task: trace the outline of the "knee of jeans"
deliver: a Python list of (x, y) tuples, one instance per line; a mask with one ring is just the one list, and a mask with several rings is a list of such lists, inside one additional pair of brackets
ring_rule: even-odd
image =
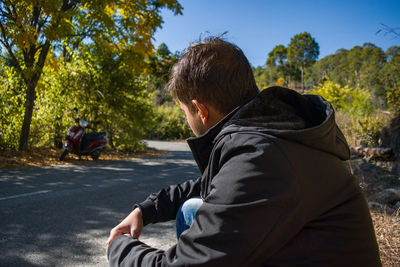
[(203, 202), (201, 198), (200, 197), (197, 197), (189, 199), (183, 203), (181, 209), (183, 214), (190, 212), (196, 212), (198, 208), (202, 205)]

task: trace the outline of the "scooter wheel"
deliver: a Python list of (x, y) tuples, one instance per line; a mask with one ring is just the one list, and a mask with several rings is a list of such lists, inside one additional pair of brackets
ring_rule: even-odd
[(59, 158), (60, 161), (63, 161), (67, 154), (69, 153), (67, 149), (63, 149), (63, 150)]

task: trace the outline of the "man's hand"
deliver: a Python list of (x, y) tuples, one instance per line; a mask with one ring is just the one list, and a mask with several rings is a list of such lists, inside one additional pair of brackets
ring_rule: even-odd
[(107, 244), (107, 248), (111, 242), (118, 236), (123, 234), (135, 237), (135, 238), (139, 238), (143, 228), (143, 221), (141, 212), (139, 208), (135, 208), (124, 220), (110, 231), (110, 235), (108, 240), (107, 241), (106, 246)]

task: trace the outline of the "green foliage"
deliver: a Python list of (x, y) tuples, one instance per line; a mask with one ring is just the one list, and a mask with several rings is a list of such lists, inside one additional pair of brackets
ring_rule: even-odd
[[(144, 134), (145, 126), (150, 123), (152, 114), (151, 107), (152, 95), (146, 91), (147, 85), (139, 80), (137, 76), (133, 75), (132, 70), (123, 64), (123, 54), (114, 54), (109, 50), (98, 47), (93, 50), (82, 50), (80, 54), (69, 50), (70, 56), (68, 60), (51, 58), (45, 70), (45, 74), (38, 88), (39, 93), (36, 102), (35, 115), (32, 122), (31, 144), (35, 146), (47, 146), (52, 145), (59, 147), (67, 128), (75, 124), (73, 119), (77, 117), (90, 121), (96, 131), (108, 131), (110, 144), (115, 149), (134, 148), (140, 145), (140, 140)], [(73, 112), (74, 107), (79, 110), (78, 115)]]
[(152, 56), (148, 57), (146, 61), (148, 63), (146, 71), (146, 75), (141, 76), (147, 85), (147, 90), (154, 95), (152, 106), (154, 112), (154, 116), (151, 124), (148, 124), (146, 128), (148, 138), (154, 138), (164, 140), (184, 139), (191, 136), (191, 131), (186, 121), (184, 113), (173, 99), (170, 93), (166, 92), (165, 87), (169, 79), (170, 68), (178, 61), (180, 56), (179, 53), (174, 54), (170, 52), (168, 48), (165, 44), (161, 44)]
[(144, 77), (148, 84), (148, 89), (150, 92), (154, 92), (155, 98), (155, 105), (161, 105), (165, 103), (171, 103), (172, 101), (171, 95), (165, 90), (165, 86), (169, 80), (169, 76), (170, 70), (175, 63), (179, 60), (180, 54), (172, 54), (169, 50), (166, 44), (162, 43), (156, 50), (155, 53), (147, 58), (147, 69), (146, 67), (147, 76)]
[(389, 104), (395, 112), (399, 112), (400, 110), (400, 88), (393, 88), (393, 89), (387, 92), (387, 99)]
[(369, 115), (373, 111), (373, 107), (370, 102), (370, 94), (366, 91), (359, 88), (351, 88), (347, 86), (343, 87), (331, 81), (326, 77), (324, 82), (314, 89), (309, 92), (311, 93), (320, 95), (333, 105), (332, 106), (336, 109), (352, 115)]
[(0, 76), (0, 149), (6, 149), (13, 150), (17, 149), (19, 137), (18, 134), (22, 126), (24, 105), (24, 95), (20, 93), (24, 90), (24, 85), (19, 78), (19, 77), (13, 70), (13, 69), (7, 66), (3, 66)]
[(266, 60), (266, 65), (269, 67), (280, 66), (284, 66), (285, 63), (287, 59), (287, 48), (283, 45), (279, 45), (275, 47), (274, 48), (270, 53), (269, 51), (267, 62)]
[[(171, 107), (172, 100), (164, 99), (165, 107), (155, 108), (159, 103), (155, 97), (168, 80), (168, 73), (170, 68), (177, 60), (176, 56), (171, 54), (166, 46), (159, 47), (154, 55), (146, 59), (130, 47), (121, 48), (117, 50), (111, 49), (106, 42), (98, 42), (75, 49), (64, 46), (62, 56), (58, 56), (51, 50), (46, 62), (42, 77), (36, 88), (35, 106), (32, 121), (29, 148), (46, 146), (61, 147), (65, 133), (69, 126), (75, 125), (74, 119), (78, 117), (90, 121), (95, 131), (107, 131), (109, 135), (110, 146), (116, 149), (135, 148), (142, 148), (141, 138), (147, 134), (148, 129), (154, 127), (155, 136), (169, 139), (184, 138), (190, 136), (190, 131), (183, 113), (178, 107)], [(0, 149), (16, 149), (18, 144), (18, 132), (20, 131), (23, 119), (24, 96), (21, 92), (24, 85), (11, 67), (4, 67), (1, 76), (2, 82), (0, 103), (2, 108), (0, 112), (1, 124)], [(78, 108), (78, 113), (73, 112), (74, 108)], [(136, 62), (134, 67), (132, 61)]]
[(282, 85), (288, 86), (291, 81), (297, 81), (301, 79), (299, 68), (292, 62), (288, 62), (287, 57), (288, 52), (288, 48), (282, 45), (278, 45), (268, 54), (268, 58), (266, 62), (267, 68), (266, 72), (270, 79), (268, 80), (274, 80), (283, 79)]
[(305, 68), (311, 65), (315, 62), (319, 55), (319, 44), (315, 40), (308, 32), (304, 32), (296, 35), (292, 38), (287, 50), (287, 57), (289, 62), (301, 70), (301, 74), (302, 88), (305, 89), (304, 82), (304, 74)]
[(389, 121), (384, 119), (380, 116), (376, 114), (372, 116), (365, 115), (358, 118), (353, 118), (354, 122), (353, 123), (353, 135), (359, 140), (365, 144), (363, 145), (375, 147), (378, 146), (378, 140), (380, 131), (387, 123)]
[(381, 112), (375, 110), (370, 100), (370, 93), (365, 90), (358, 88), (353, 89), (348, 86), (343, 87), (338, 84), (331, 81), (326, 77), (324, 82), (314, 89), (310, 91), (310, 93), (320, 95), (332, 104), (336, 111), (336, 121), (351, 145), (377, 146), (378, 144), (379, 131), (388, 123), (388, 118)]
[(316, 73), (315, 81), (322, 78), (327, 74), (333, 82), (338, 83), (342, 86), (359, 87), (370, 92), (375, 103), (378, 104), (384, 100), (386, 90), (392, 87), (395, 82), (400, 81), (400, 77), (398, 74), (400, 70), (398, 65), (395, 61), (398, 53), (394, 47), (388, 50), (389, 53), (384, 53), (382, 49), (370, 43), (366, 43), (362, 46), (356, 46), (349, 50), (344, 49), (340, 49), (334, 54), (326, 57), (318, 61), (314, 66)]
[[(311, 44), (313, 39), (306, 33), (302, 33), (294, 36), (287, 48), (281, 45), (276, 46), (268, 55), (266, 66), (263, 68), (257, 67), (256, 83), (264, 85), (273, 85), (281, 76), (284, 80), (284, 85), (295, 89), (299, 86), (293, 83), (303, 79), (305, 88), (311, 88), (318, 85), (325, 76), (329, 76), (330, 80), (342, 87), (359, 88), (370, 93), (370, 98), (374, 106), (385, 109), (388, 105), (392, 108), (397, 109), (394, 98), (396, 89), (400, 87), (400, 47), (396, 46), (390, 47), (385, 53), (382, 49), (371, 43), (365, 43), (360, 46), (355, 46), (350, 49), (338, 49), (335, 54), (329, 55), (317, 61), (313, 64), (312, 55), (318, 55), (318, 44), (311, 45), (310, 53), (298, 53), (305, 50), (306, 44)], [(285, 56), (285, 48), (287, 52)]]
[(156, 29), (162, 24), (161, 8), (165, 7), (172, 10), (176, 15), (181, 14), (182, 6), (175, 0), (157, 0), (153, 1), (141, 0), (111, 0), (65, 1), (61, 0), (43, 1), (12, 0), (0, 2), (0, 43), (3, 50), (7, 51), (14, 67), (26, 87), (25, 102), (25, 114), (22, 126), (19, 150), (26, 150), (27, 144), (33, 115), (36, 91), (36, 87), (42, 75), (47, 56), (51, 48), (65, 47), (69, 46), (74, 49), (95, 43), (101, 44), (102, 50), (108, 50), (124, 59), (118, 63), (130, 68), (137, 74), (143, 72), (144, 57), (152, 52), (152, 38)]
[(386, 51), (387, 62), (384, 66), (381, 71), (381, 77), (383, 81), (386, 86), (386, 98), (390, 107), (395, 111), (399, 112), (400, 108), (400, 46), (392, 46)]
[(192, 136), (192, 131), (187, 123), (186, 118), (183, 111), (181, 111), (178, 104), (173, 105), (165, 105), (157, 107), (155, 111), (155, 116), (153, 125), (153, 129), (149, 129), (151, 137), (162, 140), (167, 140), (184, 139)]
[(30, 147), (41, 146), (49, 146), (60, 147), (65, 133), (68, 127), (74, 125), (74, 115), (72, 111), (74, 107), (81, 108), (83, 104), (79, 104), (79, 95), (80, 85), (88, 84), (88, 78), (86, 74), (88, 69), (81, 58), (76, 55), (72, 55), (68, 63), (62, 58), (50, 57), (44, 69), (44, 74), (37, 87), (37, 97), (35, 103), (35, 109), (33, 114), (30, 139)]
[(268, 82), (269, 80), (267, 76), (267, 72), (266, 69), (260, 66), (256, 67), (258, 68), (252, 68), (254, 76), (256, 81), (257, 87), (261, 90), (262, 90), (268, 87), (269, 83)]
[(319, 55), (319, 45), (309, 33), (305, 32), (300, 34), (296, 34), (292, 39), (288, 47), (288, 52), (287, 54), (288, 60), (296, 64), (300, 67), (303, 66), (305, 67), (310, 65), (315, 62)]

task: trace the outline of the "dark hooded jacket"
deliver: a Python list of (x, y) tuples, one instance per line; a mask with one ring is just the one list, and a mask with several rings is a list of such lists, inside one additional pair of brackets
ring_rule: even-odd
[(301, 95), (289, 89), (274, 87), (265, 90), (247, 103), (236, 109), (202, 136), (187, 140), (202, 174), (199, 179), (168, 187), (155, 194), (150, 195), (146, 201), (138, 205), (143, 214), (144, 224), (160, 222), (174, 219), (181, 204), (189, 198), (200, 195), (204, 202), (198, 211), (191, 228), (182, 234), (176, 245), (165, 251), (152, 248), (132, 237), (120, 236), (111, 243), (108, 254), (111, 266), (299, 266), (381, 266), (377, 245), (369, 211), (364, 197), (355, 179), (346, 168), (343, 161), (349, 159), (349, 149), (345, 139), (335, 122), (334, 111), (331, 105), (319, 96)]

